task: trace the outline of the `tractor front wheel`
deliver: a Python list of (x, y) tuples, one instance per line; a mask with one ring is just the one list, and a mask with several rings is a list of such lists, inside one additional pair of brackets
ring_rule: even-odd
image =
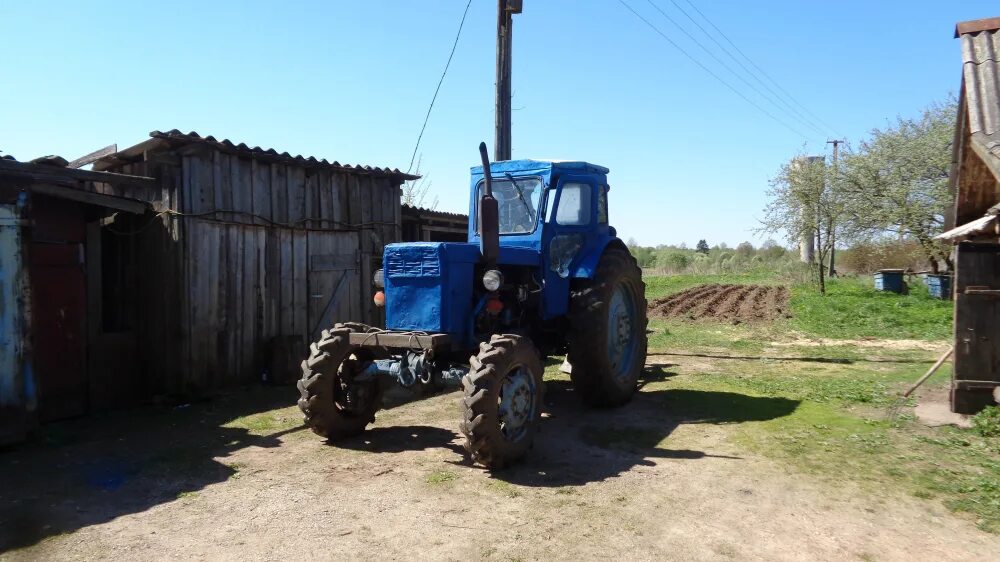
[(470, 358), (470, 371), (462, 380), (464, 395), (461, 401), (463, 419), (460, 428), (465, 437), (464, 447), (474, 461), (490, 469), (500, 469), (523, 457), (531, 447), (542, 409), (543, 371), (540, 356), (530, 340), (520, 335), (493, 335), (490, 342), (481, 344), (479, 354)]
[(298, 404), (305, 417), (304, 422), (312, 431), (333, 441), (353, 436), (362, 433), (370, 422), (374, 422), (375, 414), (382, 406), (382, 392), (377, 379), (355, 382), (354, 377), (360, 373), (364, 364), (372, 359), (368, 350), (351, 346), (349, 338), (352, 331), (368, 331), (365, 326), (354, 324), (338, 324), (332, 329), (323, 331), (320, 340), (312, 344), (309, 358), (302, 362), (302, 376), (297, 385), (301, 395)]
[(568, 360), (571, 366), (571, 378), (574, 389), (589, 406), (618, 406), (630, 400), (634, 393), (645, 362), (647, 351), (647, 324), (645, 287), (638, 264), (625, 247), (616, 245), (607, 248), (601, 258), (593, 279), (579, 281), (571, 295), (569, 347)]

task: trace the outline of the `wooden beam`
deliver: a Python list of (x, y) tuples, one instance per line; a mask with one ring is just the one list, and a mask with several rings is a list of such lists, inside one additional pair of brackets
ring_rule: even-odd
[(1000, 29), (1000, 17), (989, 18), (957, 23), (954, 37), (957, 38), (965, 34), (977, 33), (983, 31), (992, 31)]
[(146, 210), (151, 209), (150, 205), (141, 201), (91, 192), (53, 184), (33, 184), (28, 187), (31, 192), (74, 201), (127, 212), (135, 214), (143, 214)]
[(122, 184), (153, 188), (157, 187), (157, 180), (151, 177), (135, 176), (114, 173), (65, 168), (0, 159), (0, 175), (14, 176), (27, 179), (34, 183), (42, 183), (71, 184), (81, 181), (90, 181), (114, 184)]
[(388, 333), (350, 333), (350, 344), (354, 346), (420, 349), (428, 350), (441, 348), (450, 344), (450, 336), (446, 334), (412, 335), (405, 333)]
[(98, 150), (85, 155), (72, 161), (67, 164), (67, 167), (76, 169), (94, 162), (99, 159), (117, 152), (117, 144), (112, 144)]

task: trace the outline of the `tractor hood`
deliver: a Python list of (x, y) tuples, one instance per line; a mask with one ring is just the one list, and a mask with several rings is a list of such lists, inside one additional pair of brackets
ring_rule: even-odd
[[(415, 330), (438, 333), (449, 333), (460, 339), (468, 329), (475, 303), (473, 299), (475, 284), (479, 282), (474, 274), (481, 257), (478, 243), (415, 242), (390, 244), (385, 247), (383, 261), (386, 302), (386, 328), (400, 330)], [(500, 246), (498, 264), (538, 266), (541, 258), (538, 252), (525, 248)]]

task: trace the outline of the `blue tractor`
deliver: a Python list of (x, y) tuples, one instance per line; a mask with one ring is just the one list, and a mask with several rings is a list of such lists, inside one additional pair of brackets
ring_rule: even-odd
[(309, 428), (333, 442), (362, 433), (380, 408), (388, 384), (434, 388), (459, 384), (463, 390), (461, 431), (471, 460), (494, 470), (523, 457), (531, 446), (543, 406), (543, 358), (566, 352), (574, 390), (585, 403), (596, 406), (621, 406), (633, 396), (646, 358), (646, 302), (640, 268), (608, 221), (608, 169), (588, 163), (517, 160), (488, 163), (485, 144), (479, 145), (483, 165), (472, 168), (470, 219), (467, 243), (422, 242), (391, 244), (385, 247), (382, 269), (375, 272), (375, 300), (386, 307), (385, 330), (354, 323), (337, 324), (312, 345), (309, 358), (303, 361), (299, 404)]

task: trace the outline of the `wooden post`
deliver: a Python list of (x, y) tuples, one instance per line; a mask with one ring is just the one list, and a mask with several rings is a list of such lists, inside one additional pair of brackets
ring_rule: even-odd
[(512, 30), (512, 14), (521, 13), (522, 5), (522, 0), (498, 0), (497, 41), (496, 76), (495, 138), (494, 151), (494, 161), (511, 160), (511, 80)]
[[(829, 276), (832, 277), (836, 275), (835, 264), (835, 256), (836, 252), (835, 247), (834, 226), (832, 218), (829, 225), (830, 248), (829, 271)], [(833, 169), (833, 179), (830, 187), (834, 187), (832, 183), (838, 181), (839, 173), (838, 163), (839, 155), (839, 145), (845, 142), (844, 140), (828, 140), (827, 144), (833, 144), (833, 153), (832, 157)]]

